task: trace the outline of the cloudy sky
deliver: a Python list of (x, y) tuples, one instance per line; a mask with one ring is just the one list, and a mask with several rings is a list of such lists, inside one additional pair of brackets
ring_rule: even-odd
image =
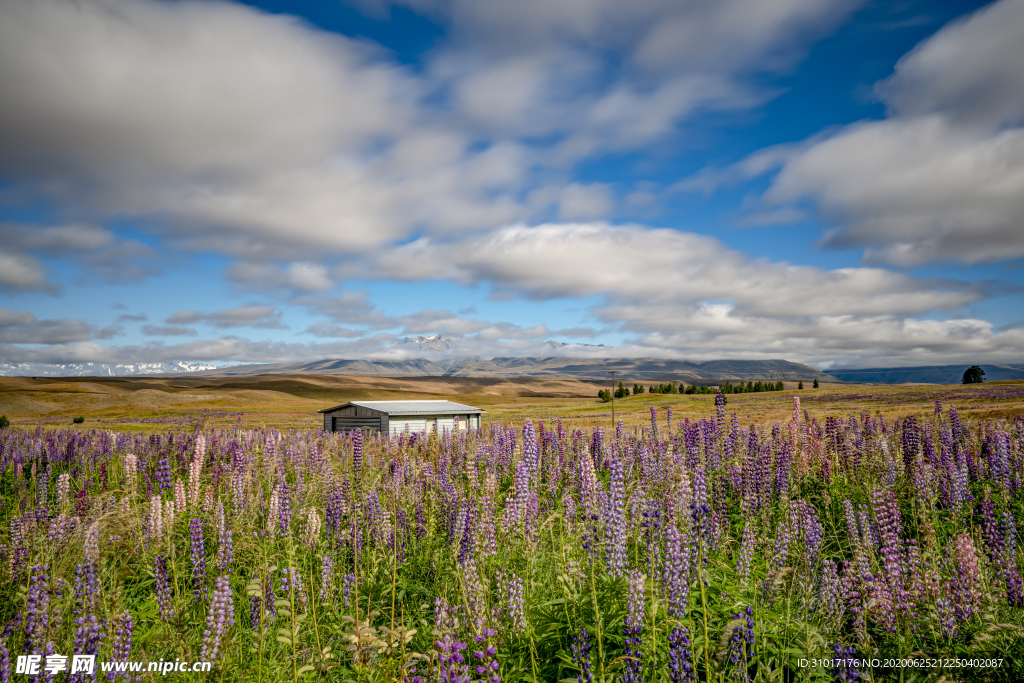
[[(253, 362), (437, 356), (596, 355), (791, 359), (823, 367), (1024, 361), (1024, 0), (978, 3), (931, 0), (349, 0), (227, 2), (143, 0), (0, 0), (0, 363)], [(440, 354), (402, 340), (436, 333), (453, 339)]]

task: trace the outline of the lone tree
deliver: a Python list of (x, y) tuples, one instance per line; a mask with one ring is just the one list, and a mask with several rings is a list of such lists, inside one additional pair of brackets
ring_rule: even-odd
[(813, 388), (819, 388), (819, 382), (817, 378), (815, 378), (813, 384)]
[(979, 366), (975, 365), (967, 369), (964, 373), (962, 379), (962, 384), (982, 383), (984, 382), (985, 372)]

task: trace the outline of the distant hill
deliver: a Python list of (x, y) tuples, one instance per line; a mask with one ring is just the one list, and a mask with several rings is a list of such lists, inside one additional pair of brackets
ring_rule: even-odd
[[(955, 365), (927, 366), (891, 368), (837, 369), (830, 370), (829, 374), (843, 381), (850, 382), (959, 384), (968, 365)], [(980, 367), (985, 371), (985, 381), (1024, 379), (1024, 364), (1005, 364), (995, 365), (981, 364)]]
[(616, 378), (625, 382), (642, 381), (683, 381), (689, 383), (748, 380), (806, 380), (837, 381), (833, 377), (809, 366), (782, 360), (736, 360), (692, 361), (665, 359), (589, 359), (550, 357), (536, 358), (457, 359), (440, 362), (424, 359), (397, 361), (325, 360), (305, 363), (245, 365), (225, 367), (198, 373), (203, 376), (227, 377), (266, 374), (375, 375), (386, 376), (410, 375), (421, 376), (496, 377), (566, 377), (609, 380), (608, 370), (616, 370)]
[(193, 373), (214, 369), (218, 366), (203, 363), (176, 362), (170, 363), (105, 364), (95, 363), (55, 364), (21, 363), (0, 363), (0, 376), (61, 377), (82, 377), (155, 375)]

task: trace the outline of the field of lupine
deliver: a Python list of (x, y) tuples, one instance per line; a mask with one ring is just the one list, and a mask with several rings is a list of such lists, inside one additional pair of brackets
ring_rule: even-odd
[(717, 411), (701, 420), (674, 420), (671, 411), (654, 411), (644, 428), (568, 430), (555, 420), (491, 426), (478, 434), (333, 435), (318, 431), (200, 430), (145, 436), (111, 431), (0, 430), (0, 681), (30, 680), (13, 672), (17, 654), (93, 654), (103, 660), (210, 660), (212, 673), (171, 673), (172, 678), (265, 681), (687, 681), (1024, 680), (1024, 611), (1016, 523), (1023, 510), (1024, 422), (966, 420), (936, 403), (933, 415), (889, 420), (870, 413), (820, 421), (794, 403), (791, 420), (765, 425), (741, 425), (717, 397)]

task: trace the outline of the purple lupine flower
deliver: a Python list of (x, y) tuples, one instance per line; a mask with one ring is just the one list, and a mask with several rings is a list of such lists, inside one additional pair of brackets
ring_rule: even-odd
[(790, 446), (788, 442), (783, 440), (779, 445), (779, 449), (776, 461), (775, 492), (776, 496), (781, 499), (788, 491), (791, 473), (791, 467)]
[(491, 628), (484, 628), (480, 635), (475, 636), (475, 640), (480, 649), (473, 652), (474, 658), (477, 662), (474, 670), (478, 677), (472, 683), (500, 683), (501, 678), (498, 673), (499, 665), (497, 658), (497, 648), (491, 640), (497, 633)]
[(361, 486), (361, 482), (362, 467), (363, 461), (363, 434), (361, 430), (355, 430), (350, 433), (352, 442), (353, 456), (353, 473), (357, 489)]
[(805, 544), (806, 562), (809, 569), (815, 565), (817, 561), (824, 535), (824, 529), (814, 508), (809, 504), (804, 502), (803, 508), (804, 516), (802, 522)]
[(196, 602), (206, 601), (206, 572), (205, 549), (202, 522), (201, 518), (192, 518), (190, 526), (191, 560), (193, 569), (192, 581)]
[(25, 626), (26, 639), (24, 648), (31, 653), (38, 653), (45, 645), (50, 620), (49, 607), (50, 600), (49, 587), (49, 567), (45, 565), (34, 565), (30, 571), (30, 585), (26, 603)]
[(957, 635), (958, 629), (956, 615), (951, 601), (944, 598), (938, 598), (936, 601), (936, 607), (938, 618), (943, 635), (946, 639), (951, 639)]
[(736, 666), (736, 673), (739, 680), (748, 681), (749, 677), (748, 667), (752, 656), (755, 639), (755, 633), (753, 617), (753, 608), (748, 606), (745, 612), (738, 612), (733, 615), (734, 624), (729, 649), (729, 661)]
[[(899, 597), (903, 590), (903, 582), (901, 574), (902, 564), (899, 549), (900, 542), (899, 538), (901, 530), (900, 511), (895, 495), (890, 491), (884, 492), (877, 490), (871, 495), (879, 530), (879, 550), (885, 572), (889, 593), (896, 598), (898, 602), (902, 602)], [(896, 628), (894, 623), (886, 623), (889, 627)]]
[(333, 554), (327, 554), (322, 557), (321, 578), (321, 585), (320, 600), (329, 602), (332, 601), (334, 590), (334, 558)]
[(290, 590), (294, 590), (296, 601), (301, 611), (305, 612), (308, 605), (308, 600), (302, 576), (295, 568), (287, 568), (282, 571), (282, 593), (287, 596)]
[[(74, 620), (77, 627), (74, 636), (74, 646), (75, 654), (94, 655), (98, 652), (103, 626), (94, 614), (87, 615)], [(81, 683), (87, 680), (95, 680), (95, 674), (90, 675), (83, 672), (76, 672), (70, 676), (71, 683)]]
[(961, 534), (953, 541), (956, 553), (956, 573), (951, 580), (950, 585), (956, 617), (960, 621), (968, 620), (979, 611), (982, 596), (981, 591), (982, 578), (977, 554), (973, 541), (969, 535)]
[(740, 578), (743, 585), (746, 585), (750, 572), (755, 540), (755, 535), (752, 524), (748, 522), (745, 526), (743, 533), (737, 560), (736, 571)]
[(170, 490), (173, 486), (172, 481), (172, 477), (170, 469), (170, 465), (166, 454), (162, 454), (162, 455), (158, 462), (156, 478), (159, 484), (160, 495), (166, 490)]
[(263, 594), (262, 599), (267, 619), (276, 619), (276, 614), (275, 603), (276, 597), (274, 585), (270, 572), (267, 572), (264, 578)]
[(625, 501), (625, 490), (623, 464), (619, 457), (612, 457), (610, 465), (610, 479), (606, 520), (605, 525), (607, 541), (606, 560), (609, 569), (614, 576), (621, 576), (625, 568), (626, 560), (626, 527), (624, 511)]
[(838, 661), (839, 665), (831, 671), (834, 683), (854, 683), (859, 680), (861, 675), (857, 667), (856, 649), (852, 646), (845, 647), (840, 643), (835, 643), (832, 648), (835, 656), (832, 661)]
[(1000, 536), (1002, 540), (1002, 551), (999, 557), (999, 563), (1006, 585), (1008, 604), (1013, 607), (1024, 607), (1024, 584), (1016, 561), (1017, 543), (1015, 519), (1011, 511), (1005, 511), (1000, 524)]
[(154, 566), (155, 588), (161, 619), (166, 622), (170, 621), (174, 615), (171, 599), (170, 583), (167, 568), (166, 558), (159, 554), (154, 557)]
[(832, 560), (824, 560), (822, 567), (822, 571), (819, 589), (819, 604), (818, 609), (827, 623), (834, 627), (840, 624), (845, 609), (842, 599), (842, 589), (836, 563)]
[[(76, 654), (95, 655), (98, 651), (102, 625), (95, 615), (95, 610), (99, 596), (99, 584), (93, 563), (89, 562), (83, 562), (76, 567), (75, 594), (75, 620), (76, 630), (74, 636), (74, 648)], [(75, 672), (69, 679), (74, 683), (79, 683), (87, 679), (87, 675), (82, 672)]]
[(279, 515), (278, 522), (279, 532), (282, 537), (287, 537), (291, 535), (291, 525), (293, 514), (291, 504), (291, 499), (288, 484), (281, 482), (278, 487), (279, 505)]
[(987, 489), (982, 501), (979, 505), (979, 512), (981, 517), (982, 535), (988, 556), (992, 559), (996, 558), (1000, 553), (1003, 547), (1002, 536), (999, 530), (999, 524), (996, 518), (995, 510), (995, 506), (988, 494)]
[(524, 602), (524, 584), (522, 579), (512, 572), (506, 573), (499, 569), (497, 575), (499, 591), (505, 598), (505, 609), (513, 632), (519, 634), (524, 633), (526, 629)]
[(10, 654), (4, 638), (0, 637), (0, 683), (11, 683), (11, 665)]
[(691, 646), (687, 629), (677, 625), (669, 634), (669, 676), (671, 683), (692, 683), (695, 679), (692, 661)]
[(350, 597), (352, 589), (355, 587), (355, 574), (345, 574), (343, 578), (343, 589), (344, 605), (347, 610), (350, 605)]
[(205, 661), (217, 661), (221, 654), (222, 642), (227, 629), (234, 625), (234, 607), (229, 580), (228, 576), (221, 576), (217, 578), (207, 618), (200, 658)]
[(774, 597), (775, 587), (775, 580), (778, 574), (785, 565), (789, 550), (792, 534), (789, 522), (781, 520), (778, 525), (772, 559), (763, 587), (763, 594), (766, 599)]
[(685, 615), (687, 606), (689, 587), (689, 577), (692, 559), (692, 549), (688, 538), (684, 538), (676, 523), (671, 505), (668, 503), (666, 515), (666, 546), (665, 561), (663, 567), (663, 583), (668, 602), (667, 607), (668, 616), (677, 619), (682, 619)]
[(262, 604), (262, 598), (258, 595), (250, 595), (250, 624), (252, 629), (257, 630), (260, 628), (260, 616)]
[(468, 666), (462, 653), (467, 647), (466, 643), (458, 639), (459, 621), (457, 617), (455, 608), (450, 605), (441, 597), (435, 599), (435, 631), (437, 638), (435, 645), (438, 651), (439, 683), (469, 683), (470, 679), (468, 671)]
[(523, 460), (526, 464), (531, 478), (537, 477), (539, 469), (539, 451), (537, 439), (534, 426), (531, 419), (526, 419), (523, 429)]
[(627, 612), (625, 622), (625, 646), (624, 651), (626, 658), (622, 680), (626, 683), (640, 683), (642, 679), (642, 660), (643, 656), (642, 639), (642, 632), (645, 608), (644, 579), (642, 574), (635, 570), (629, 574), (628, 585)]
[(77, 565), (75, 571), (75, 583), (74, 587), (75, 601), (74, 616), (83, 617), (94, 612), (99, 598), (99, 583), (95, 566), (89, 562), (84, 562)]
[(594, 678), (591, 666), (590, 648), (588, 634), (586, 628), (582, 628), (579, 634), (572, 634), (570, 641), (570, 648), (572, 663), (578, 668), (577, 679), (578, 683), (593, 683)]
[(845, 521), (847, 529), (848, 537), (850, 544), (855, 550), (862, 545), (862, 539), (858, 529), (857, 519), (850, 499), (844, 499), (842, 503), (844, 511)]
[(512, 510), (514, 517), (512, 521), (520, 523), (525, 521), (527, 503), (529, 499), (530, 487), (530, 482), (529, 463), (524, 459), (520, 460), (516, 467), (515, 478), (515, 495), (514, 506)]
[(693, 499), (690, 505), (694, 531), (699, 541), (706, 541), (706, 534), (705, 524), (708, 514), (712, 511), (708, 501), (705, 469), (701, 463), (694, 468), (693, 489)]

